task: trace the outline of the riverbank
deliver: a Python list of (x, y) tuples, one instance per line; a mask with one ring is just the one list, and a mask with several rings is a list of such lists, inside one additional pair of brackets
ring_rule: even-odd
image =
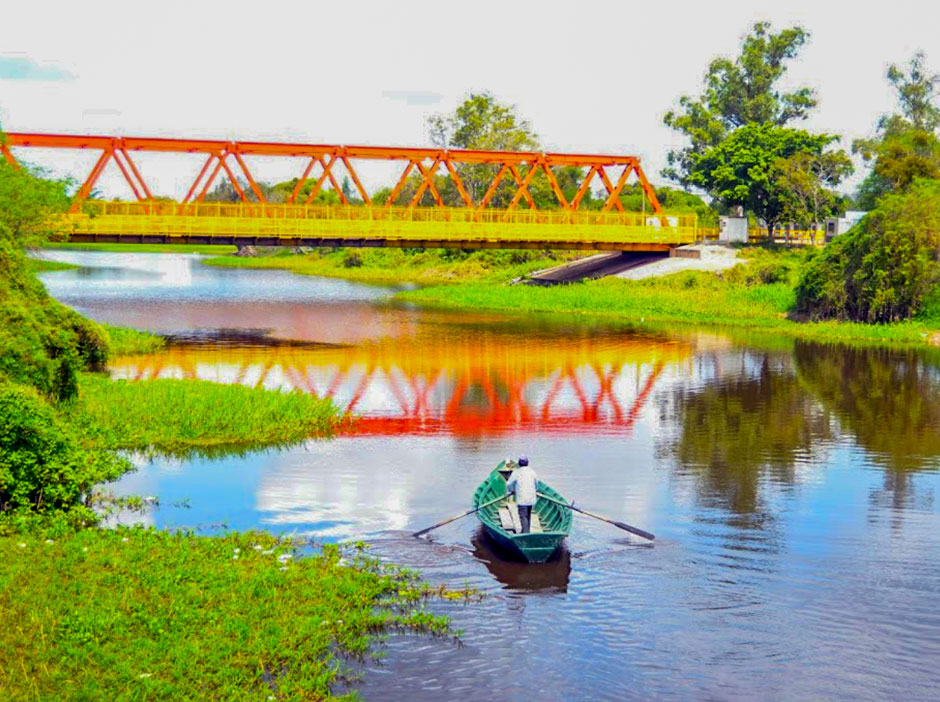
[(450, 634), (446, 620), (425, 611), (422, 603), (433, 594), (460, 598), (461, 593), (432, 592), (411, 573), (382, 565), (357, 550), (326, 546), (310, 555), (302, 543), (280, 540), (266, 533), (241, 533), (212, 538), (144, 529), (86, 530), (52, 538), (39, 534), (0, 537), (0, 612), (7, 624), (0, 629), (0, 697), (4, 699), (277, 699), (281, 700), (332, 699), (332, 688), (356, 675), (351, 661), (366, 654), (378, 635), (400, 630), (433, 635)]
[(789, 281), (751, 284), (712, 273), (687, 272), (663, 277), (636, 281), (615, 278), (547, 288), (521, 285), (510, 286), (476, 282), (453, 286), (438, 286), (399, 292), (395, 299), (421, 305), (465, 309), (484, 309), (518, 313), (547, 312), (614, 318), (633, 323), (654, 322), (736, 327), (758, 329), (800, 338), (827, 341), (851, 341), (896, 342), (940, 345), (940, 304), (931, 306), (916, 320), (885, 325), (875, 325), (847, 322), (800, 322), (789, 317), (795, 302), (794, 285)]
[(297, 255), (288, 250), (251, 256), (218, 256), (202, 261), (206, 265), (224, 267), (287, 270), (297, 274), (338, 278), (365, 283), (434, 285), (455, 283), (469, 280), (508, 281), (580, 256), (584, 252), (562, 252), (495, 250), (464, 251), (440, 249), (417, 250), (364, 248), (360, 249), (325, 249)]
[(44, 242), (42, 249), (82, 250), (115, 252), (124, 253), (181, 253), (215, 255), (219, 256), (234, 253), (238, 248), (231, 245), (218, 245), (208, 244), (202, 245), (113, 243)]
[(155, 379), (135, 382), (113, 381), (105, 375), (85, 373), (80, 378), (78, 395), (74, 400), (62, 405), (62, 412), (83, 436), (86, 443), (96, 448), (153, 451), (176, 456), (195, 454), (207, 455), (296, 443), (312, 437), (328, 437), (353, 420), (343, 415), (332, 401), (297, 392), (287, 393), (195, 380)]

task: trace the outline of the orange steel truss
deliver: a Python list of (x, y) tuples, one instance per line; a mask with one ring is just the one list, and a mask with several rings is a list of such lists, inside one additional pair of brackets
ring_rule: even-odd
[[(17, 163), (9, 147), (100, 150), (100, 155), (78, 190), (71, 209), (77, 213), (112, 159), (139, 201), (153, 200), (153, 193), (130, 155), (136, 152), (147, 152), (204, 154), (206, 158), (182, 202), (202, 202), (223, 170), (243, 202), (251, 201), (236, 172), (240, 172), (257, 201), (265, 203), (265, 197), (244, 157), (249, 156), (303, 157), (308, 160), (287, 203), (297, 203), (303, 184), (315, 177), (314, 184), (304, 201), (309, 204), (328, 181), (343, 204), (349, 205), (348, 199), (337, 181), (337, 168), (343, 167), (366, 205), (390, 207), (396, 202), (409, 177), (416, 172), (422, 181), (408, 206), (415, 207), (427, 191), (439, 208), (445, 206), (432, 178), (442, 169), (451, 177), (466, 208), (487, 208), (502, 181), (515, 182), (516, 189), (507, 207), (514, 210), (523, 199), (531, 210), (537, 206), (528, 188), (538, 171), (544, 173), (562, 210), (576, 211), (596, 176), (608, 192), (602, 211), (624, 211), (619, 197), (632, 173), (650, 202), (652, 214), (662, 214), (662, 208), (636, 157), (626, 156), (394, 147), (305, 144), (161, 138), (96, 136), (26, 133), (6, 133), (6, 145), (0, 144), (0, 150), (9, 163)], [(353, 166), (353, 160), (391, 160), (405, 163), (402, 174), (385, 203), (373, 203)], [(499, 168), (480, 202), (474, 202), (461, 179), (456, 165), (490, 164)], [(569, 202), (551, 168), (565, 166), (588, 169), (577, 191)], [(617, 168), (623, 168), (614, 182), (611, 177)]]

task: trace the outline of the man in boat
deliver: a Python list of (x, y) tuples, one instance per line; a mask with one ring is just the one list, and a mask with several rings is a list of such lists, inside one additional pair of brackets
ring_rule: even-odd
[(521, 456), (516, 463), (517, 465), (507, 483), (507, 494), (515, 494), (522, 529), (522, 533), (529, 533), (532, 509), (537, 500), (537, 476), (534, 470), (529, 466), (529, 462), (527, 456)]

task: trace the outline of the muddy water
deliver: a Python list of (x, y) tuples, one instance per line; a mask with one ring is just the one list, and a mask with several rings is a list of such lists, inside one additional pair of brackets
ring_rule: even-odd
[[(87, 267), (43, 276), (52, 293), (93, 318), (170, 333), (183, 342), (156, 356), (115, 360), (111, 372), (119, 378), (190, 377), (325, 394), (362, 417), (355, 432), (337, 439), (246, 456), (145, 462), (116, 487), (123, 492), (160, 495), (161, 507), (146, 518), (158, 526), (253, 527), (315, 535), (328, 541), (367, 537), (378, 555), (421, 570), (429, 581), (478, 587), (489, 595), (479, 605), (435, 605), (465, 631), (462, 644), (406, 637), (389, 640), (383, 664), (369, 664), (359, 689), (367, 700), (609, 699), (936, 699), (940, 654), (940, 359), (925, 352), (862, 350), (732, 334), (634, 329), (570, 319), (427, 312), (387, 304), (390, 290), (273, 272), (212, 269), (187, 256), (57, 252), (55, 256)], [(406, 534), (466, 508), (473, 488), (496, 460), (527, 452), (541, 477), (584, 506), (656, 532), (654, 547), (600, 523), (577, 517), (566, 551), (544, 566), (519, 566), (492, 552), (471, 517), (441, 529), (428, 544)]]

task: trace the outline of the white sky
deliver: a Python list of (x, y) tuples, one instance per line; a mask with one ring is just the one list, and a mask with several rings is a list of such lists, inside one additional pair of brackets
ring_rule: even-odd
[[(844, 144), (870, 133), (878, 116), (895, 108), (884, 77), (887, 62), (905, 62), (916, 49), (926, 50), (931, 67), (940, 72), (940, 2), (914, 1), (832, 3), (821, 0), (636, 3), (619, 2), (561, 3), (476, 0), (472, 2), (324, 2), (96, 1), (6, 2), (0, 17), (0, 59), (25, 58), (41, 64), (40, 79), (0, 79), (0, 120), (6, 130), (153, 136), (188, 136), (344, 144), (427, 145), (424, 117), (432, 112), (453, 110), (467, 91), (488, 89), (532, 121), (547, 150), (638, 154), (654, 183), (677, 136), (662, 125), (662, 117), (682, 93), (698, 94), (707, 62), (716, 55), (733, 55), (752, 22), (769, 18), (777, 29), (798, 21), (813, 34), (811, 42), (791, 68), (787, 83), (816, 87), (821, 104), (806, 127), (844, 134)], [(162, 156), (135, 156), (152, 188), (162, 194), (183, 194), (201, 161)], [(254, 176), (271, 181), (298, 175), (302, 164), (255, 161)], [(33, 160), (78, 173), (93, 157), (60, 155), (52, 161), (38, 154)], [(363, 170), (366, 186), (373, 188), (394, 175), (385, 168)], [(115, 166), (104, 190), (123, 195)]]

